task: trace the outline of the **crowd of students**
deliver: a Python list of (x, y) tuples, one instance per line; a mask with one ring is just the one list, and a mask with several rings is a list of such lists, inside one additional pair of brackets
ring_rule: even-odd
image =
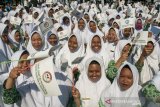
[[(69, 4), (64, 5), (59, 2), (52, 4), (44, 3), (40, 6), (34, 7), (33, 6), (27, 10), (23, 6), (19, 5), (14, 9), (7, 10), (2, 17), (0, 24), (0, 107), (160, 107), (160, 54), (159, 37), (158, 30), (160, 33), (160, 11), (156, 9), (160, 2), (157, 2), (153, 5), (144, 5), (140, 2), (133, 2), (135, 3), (125, 5), (123, 0), (111, 5), (107, 4), (98, 4), (87, 2), (79, 4), (77, 1), (73, 1)], [(44, 52), (51, 48), (56, 47), (52, 52), (54, 55), (53, 65), (55, 77), (62, 95), (56, 96), (45, 96), (37, 86), (31, 72), (32, 65), (44, 60), (46, 58), (37, 58), (29, 60), (27, 58), (35, 53)], [(146, 41), (146, 45), (133, 43), (133, 40), (144, 31), (147, 32)], [(41, 24), (49, 20), (51, 20), (53, 26), (47, 33), (42, 32)], [(132, 21), (133, 26), (127, 24), (124, 29), (122, 25), (127, 21)], [(77, 63), (72, 63), (78, 58), (82, 58), (82, 60)], [(30, 22), (25, 22), (29, 16), (32, 16)], [(67, 62), (66, 68), (63, 64)], [(59, 11), (60, 16), (56, 16)], [(20, 24), (16, 21), (20, 19)]]

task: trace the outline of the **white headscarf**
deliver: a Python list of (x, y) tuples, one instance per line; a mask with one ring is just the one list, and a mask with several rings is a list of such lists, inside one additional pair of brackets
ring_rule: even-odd
[[(100, 96), (101, 94), (104, 89), (109, 87), (110, 85), (110, 81), (106, 78), (105, 73), (104, 64), (101, 58), (97, 57), (93, 56), (95, 57), (92, 57), (88, 59), (87, 60), (85, 64), (85, 68), (81, 75), (80, 75), (79, 79), (76, 84), (76, 87), (79, 91), (81, 96), (82, 102), (82, 106), (85, 107), (100, 107), (98, 106), (98, 102), (100, 98)], [(93, 60), (94, 62), (94, 60), (98, 62), (100, 64), (101, 68), (101, 77), (99, 81), (95, 83), (89, 80), (87, 73), (88, 75), (88, 69), (89, 65)], [(89, 98), (88, 100), (86, 99), (85, 101), (85, 98)]]
[[(63, 29), (68, 30), (68, 34), (71, 34), (72, 30), (71, 32), (72, 24), (71, 18), (68, 14), (64, 14), (64, 15), (61, 19), (61, 24)], [(66, 16), (67, 17), (69, 18), (69, 25), (64, 25), (63, 20)]]
[[(101, 56), (104, 62), (103, 62), (106, 68), (106, 64), (107, 66), (109, 61), (110, 60), (107, 52), (105, 49), (106, 49), (104, 43), (104, 42), (101, 36), (97, 35), (95, 35), (91, 37), (89, 43), (87, 44), (86, 53), (87, 54), (86, 57), (90, 56), (88, 57), (92, 56), (96, 56), (95, 55)], [(97, 53), (94, 52), (91, 47), (92, 41), (95, 36), (98, 36), (100, 38), (101, 42), (101, 48), (99, 52)], [(86, 58), (85, 57), (85, 59), (86, 59)]]
[(28, 78), (20, 84), (18, 85), (17, 89), (21, 96), (21, 102), (19, 103), (15, 103), (16, 107), (18, 104), (18, 107), (66, 107), (68, 103), (69, 99), (71, 96), (70, 97), (71, 89), (71, 84), (68, 80), (66, 76), (67, 75), (65, 75), (61, 72), (59, 72), (57, 68), (54, 65), (53, 67), (55, 74), (56, 79), (60, 89), (62, 93), (62, 95), (58, 96), (53, 96), (45, 97), (42, 93), (38, 88), (34, 81), (33, 77), (30, 77)]
[[(26, 50), (20, 50), (22, 51), (18, 51), (13, 54), (11, 58), (11, 62), (12, 61), (9, 68), (9, 74), (13, 68), (17, 67), (19, 62), (20, 58), (22, 55)], [(16, 84), (15, 82), (16, 86), (17, 86), (23, 82), (28, 78), (32, 75), (31, 74), (30, 71), (25, 71), (25, 73), (20, 75), (16, 80)]]
[[(144, 59), (144, 64), (142, 70), (140, 74), (140, 83), (142, 84), (152, 79), (153, 76), (159, 71), (159, 67), (158, 65), (160, 62), (159, 57), (160, 57), (158, 52), (159, 50), (159, 45), (156, 43), (155, 45), (152, 53)], [(143, 50), (143, 47), (142, 47), (138, 49), (137, 53), (134, 57), (134, 61), (135, 60), (134, 62), (139, 61), (137, 60), (139, 59), (141, 54)], [(154, 45), (155, 41), (153, 38), (151, 38), (147, 41), (152, 41)]]
[(37, 30), (35, 31), (33, 31), (30, 37), (27, 47), (27, 51), (31, 54), (38, 52), (37, 49), (36, 51), (32, 45), (31, 40), (31, 39), (33, 35), (35, 32), (39, 34), (41, 36), (42, 42), (42, 46), (40, 50), (38, 51), (40, 51), (45, 50), (46, 46), (45, 47), (46, 44), (45, 39), (42, 34), (42, 33)]
[[(0, 39), (0, 49), (1, 49), (3, 53), (6, 58), (6, 59), (10, 59), (13, 53), (12, 49), (5, 43), (3, 42), (1, 38)], [(0, 23), (0, 37), (1, 37), (3, 32), (5, 29), (7, 25), (2, 23)]]
[[(125, 40), (131, 40), (133, 36), (134, 37), (134, 35), (136, 35), (136, 33), (135, 30), (133, 31), (133, 29), (131, 28), (131, 33), (128, 38), (124, 37), (124, 34), (123, 34), (124, 33), (124, 29), (121, 29), (120, 32), (121, 35), (120, 36), (121, 39), (125, 39)], [(134, 32), (134, 33), (133, 33)]]
[[(116, 47), (116, 43), (115, 45), (116, 40), (115, 42), (111, 43), (110, 44), (107, 40), (105, 44), (106, 50), (107, 52), (110, 59), (110, 60), (114, 60), (114, 55)], [(114, 29), (116, 33), (118, 40), (119, 38), (119, 34), (118, 29), (112, 27), (107, 31), (106, 31), (105, 35), (109, 34), (109, 30), (112, 29)], [(117, 42), (118, 42), (118, 41), (117, 40)]]
[[(115, 78), (111, 86), (107, 89), (105, 89), (101, 96), (101, 99), (103, 103), (106, 107), (138, 107), (136, 106), (141, 105), (139, 99), (139, 94), (138, 94), (141, 87), (138, 85), (139, 79), (139, 74), (137, 68), (131, 64), (127, 62), (123, 62), (125, 63), (120, 67), (118, 71), (118, 75)], [(124, 91), (121, 91), (120, 87), (118, 83), (121, 71), (124, 66), (126, 66), (127, 64), (130, 68), (133, 76), (133, 82), (132, 86), (128, 89)]]
[(57, 40), (58, 40), (56, 45), (58, 45), (59, 40), (57, 32), (55, 30), (51, 30), (53, 31), (50, 31), (46, 34), (45, 39), (47, 43), (48, 47), (49, 48), (53, 47), (48, 41), (49, 37), (53, 34), (56, 36)]
[[(86, 38), (87, 42), (88, 43), (90, 39), (91, 37), (92, 39), (92, 36), (96, 35), (100, 35), (98, 36), (103, 37), (104, 35), (99, 29), (95, 21), (92, 20), (88, 22), (88, 34)], [(96, 25), (96, 32), (92, 32), (90, 29), (89, 23), (91, 22), (94, 22)]]
[[(81, 36), (84, 43), (86, 43), (86, 38), (88, 34), (87, 22), (86, 21), (84, 18), (80, 18), (78, 21), (78, 22), (75, 26), (74, 30), (73, 31), (74, 34), (77, 34)], [(81, 30), (78, 28), (78, 24), (81, 19), (84, 21), (85, 25), (83, 30)]]
[(18, 48), (20, 49), (18, 50), (22, 50), (23, 49), (22, 46), (22, 37), (20, 36), (21, 37), (21, 41), (19, 42), (16, 41), (14, 35), (15, 37), (15, 33), (19, 30), (13, 30), (9, 35), (9, 39), (12, 44)]
[(115, 61), (117, 61), (120, 57), (123, 49), (125, 45), (130, 44), (130, 41), (128, 40), (120, 40), (116, 46), (114, 56)]
[(84, 44), (83, 44), (81, 36), (77, 35), (78, 34), (72, 34), (69, 38), (68, 40), (74, 35), (76, 36), (78, 44), (78, 50), (77, 48), (76, 52), (72, 52), (74, 53), (70, 52), (68, 45), (68, 42), (66, 43), (62, 49), (61, 49), (56, 58), (56, 62), (58, 63), (56, 63), (59, 68), (61, 65), (61, 61), (63, 60), (67, 60), (68, 62), (68, 64), (71, 68), (72, 66), (72, 61), (76, 59), (77, 57), (81, 57), (84, 56), (84, 50), (85, 52), (84, 48)]

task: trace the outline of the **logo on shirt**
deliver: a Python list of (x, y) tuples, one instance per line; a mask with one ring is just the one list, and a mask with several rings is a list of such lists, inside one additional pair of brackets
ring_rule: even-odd
[(46, 71), (47, 72), (44, 72), (42, 76), (43, 80), (47, 83), (51, 82), (52, 78), (52, 76), (50, 72)]

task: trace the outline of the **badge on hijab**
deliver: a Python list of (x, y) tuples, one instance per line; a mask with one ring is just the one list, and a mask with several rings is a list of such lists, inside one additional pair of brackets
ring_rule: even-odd
[(51, 32), (51, 30), (53, 27), (53, 23), (51, 19), (47, 19), (46, 21), (40, 24), (40, 28), (43, 35), (46, 35), (50, 30)]
[(53, 63), (53, 56), (48, 58), (47, 58), (36, 63), (31, 67), (31, 72), (35, 82), (39, 89), (44, 95), (45, 96), (57, 96), (62, 95), (62, 94), (58, 85), (57, 81), (55, 77), (55, 72), (56, 68), (54, 64)]

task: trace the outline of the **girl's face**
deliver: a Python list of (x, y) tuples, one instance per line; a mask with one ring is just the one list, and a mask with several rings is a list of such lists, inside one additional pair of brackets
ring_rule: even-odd
[(114, 20), (114, 18), (112, 18), (108, 21), (108, 25), (111, 26), (112, 26), (112, 24)]
[(128, 89), (132, 86), (133, 82), (133, 76), (132, 72), (129, 68), (123, 67), (125, 68), (122, 68), (119, 78), (119, 82), (118, 80), (120, 88), (123, 92), (124, 91)]
[(84, 17), (88, 23), (90, 20), (89, 15), (87, 14), (85, 14)]
[(27, 60), (26, 60), (29, 55), (28, 54), (24, 54), (20, 57), (20, 61), (18, 63), (18, 67), (21, 67), (19, 68), (24, 69), (24, 72), (21, 73), (23, 73), (27, 70), (29, 70), (29, 66), (30, 62)]
[(101, 66), (98, 64), (90, 64), (88, 70), (88, 76), (89, 80), (95, 83), (99, 81), (101, 77)]
[(14, 37), (16, 41), (16, 42), (20, 42), (21, 40), (20, 33), (17, 31), (14, 36)]
[(53, 17), (53, 12), (54, 14), (53, 9), (50, 9), (48, 13), (49, 18), (50, 17)]
[(120, 19), (121, 18), (118, 14), (116, 17), (116, 19)]
[(78, 28), (81, 30), (83, 30), (85, 26), (85, 23), (83, 19), (80, 19), (78, 23)]
[(74, 36), (74, 35), (70, 37), (68, 41), (68, 45), (69, 49), (72, 53), (76, 51), (78, 47), (78, 42), (76, 36)]
[(113, 23), (113, 27), (119, 29), (119, 25), (115, 22)]
[(57, 30), (57, 32), (63, 31), (63, 28), (61, 27), (60, 26)]
[(57, 44), (58, 40), (55, 34), (53, 34), (49, 36), (48, 41), (52, 46), (58, 45)]
[(95, 22), (90, 22), (89, 25), (90, 29), (92, 32), (96, 32), (97, 27), (96, 26)]
[(91, 43), (91, 49), (96, 53), (98, 53), (100, 51), (101, 47), (101, 40), (99, 36), (94, 36)]
[(64, 17), (63, 21), (64, 25), (69, 25), (70, 23), (70, 21), (68, 17)]
[(126, 44), (128, 45), (125, 45), (122, 51), (122, 54), (129, 53), (131, 45), (130, 44)]
[(139, 19), (138, 18), (136, 25), (136, 29), (138, 30), (142, 29), (142, 21)]
[(1, 38), (4, 43), (8, 43), (9, 42), (8, 35), (8, 29), (6, 27), (1, 36)]
[(117, 35), (114, 29), (110, 29), (109, 32), (108, 36), (107, 37), (108, 42), (111, 43), (115, 42), (115, 40)]
[(37, 19), (39, 15), (39, 13), (37, 12), (35, 12), (33, 17), (35, 18), (33, 19)]
[(125, 28), (123, 33), (124, 37), (128, 38), (131, 34), (131, 28)]
[(153, 51), (154, 49), (154, 44), (152, 42), (148, 42), (146, 46), (144, 47), (146, 51), (147, 49), (146, 53), (148, 57)]
[(42, 47), (42, 40), (41, 36), (37, 33), (34, 33), (32, 37), (31, 38), (32, 46), (35, 48), (33, 49), (40, 50)]

